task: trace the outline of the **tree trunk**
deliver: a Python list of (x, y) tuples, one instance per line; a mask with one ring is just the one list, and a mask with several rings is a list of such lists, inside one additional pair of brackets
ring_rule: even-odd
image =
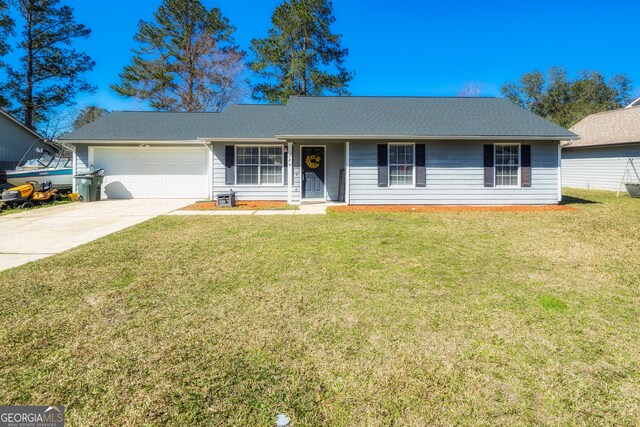
[(303, 44), (302, 53), (304, 61), (303, 69), (302, 82), (301, 94), (306, 96), (307, 92), (307, 69), (306, 50), (307, 52), (306, 45), (306, 37), (304, 37), (303, 40)]
[(24, 104), (24, 124), (33, 130), (33, 114), (34, 110), (33, 99), (33, 71), (34, 66), (33, 49), (33, 14), (29, 11), (26, 24), (27, 26), (26, 30), (27, 40), (27, 67), (26, 80)]

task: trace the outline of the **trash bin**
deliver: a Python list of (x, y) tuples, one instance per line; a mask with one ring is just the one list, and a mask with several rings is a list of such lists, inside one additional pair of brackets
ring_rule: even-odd
[(101, 188), (104, 177), (104, 170), (100, 169), (84, 174), (77, 175), (74, 177), (76, 180), (76, 190), (78, 194), (78, 200), (85, 202), (101, 201)]
[(219, 193), (216, 195), (217, 201), (217, 207), (235, 207), (236, 205), (236, 198), (235, 194), (237, 194), (233, 191), (229, 191), (231, 192), (225, 192)]

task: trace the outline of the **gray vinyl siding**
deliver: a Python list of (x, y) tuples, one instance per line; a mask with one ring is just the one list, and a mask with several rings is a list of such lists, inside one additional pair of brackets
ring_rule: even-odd
[[(213, 143), (213, 196), (220, 192), (224, 192), (232, 190), (236, 192), (236, 197), (241, 200), (287, 201), (287, 185), (270, 185), (258, 186), (236, 185), (225, 185), (225, 146), (235, 144), (221, 143)], [(257, 144), (247, 143), (238, 145), (259, 145)], [(261, 144), (264, 145), (283, 145), (275, 143), (273, 144)]]
[(77, 144), (75, 149), (76, 155), (76, 173), (80, 174), (83, 173), (89, 172), (90, 168), (89, 161), (89, 146), (85, 144)]
[[(4, 116), (0, 115), (0, 170), (11, 170), (15, 168), (34, 142), (39, 138)], [(40, 155), (33, 150), (27, 158), (34, 158)]]
[[(627, 160), (633, 157), (637, 169), (640, 171), (640, 144), (600, 147), (576, 148), (572, 149), (568, 148), (563, 149), (562, 156), (563, 186), (568, 187), (617, 191), (621, 182)], [(636, 182), (635, 175), (632, 182)]]
[(534, 141), (521, 143), (531, 145), (532, 163), (532, 186), (528, 188), (484, 188), (483, 145), (492, 141), (426, 141), (426, 188), (379, 188), (377, 180), (377, 144), (387, 141), (355, 141), (350, 143), (350, 204), (436, 204), (455, 205), (460, 204), (483, 205), (534, 204), (556, 204), (558, 200), (558, 143), (554, 141)]
[[(248, 142), (236, 144), (217, 142), (213, 144), (213, 194), (233, 190), (239, 200), (287, 201), (287, 185), (267, 185), (261, 186), (225, 185), (225, 145), (281, 145), (286, 148), (288, 144), (267, 143), (257, 144)], [(293, 143), (293, 204), (301, 202), (301, 193), (300, 178), (301, 174), (300, 151), (301, 145), (326, 146), (326, 170), (325, 183), (327, 187), (327, 200), (338, 201), (339, 181), (340, 169), (344, 169), (344, 153), (345, 147), (344, 143), (326, 142), (315, 142), (311, 143)]]

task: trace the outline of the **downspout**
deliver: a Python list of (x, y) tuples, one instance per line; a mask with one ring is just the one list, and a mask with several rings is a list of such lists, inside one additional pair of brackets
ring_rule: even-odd
[(573, 144), (574, 140), (572, 138), (569, 142), (563, 145), (562, 142), (559, 142), (558, 147), (558, 203), (562, 202), (563, 175), (562, 172), (562, 149), (569, 146)]

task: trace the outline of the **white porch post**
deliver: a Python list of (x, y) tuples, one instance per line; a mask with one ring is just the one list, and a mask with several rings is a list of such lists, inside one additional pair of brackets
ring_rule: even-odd
[(288, 185), (287, 190), (287, 202), (289, 206), (293, 204), (293, 147), (293, 142), (288, 142), (287, 159), (287, 181)]
[(350, 141), (347, 140), (345, 143), (345, 203), (350, 205)]
[(76, 191), (76, 181), (75, 177), (77, 174), (77, 152), (76, 145), (72, 145), (73, 158), (72, 159), (72, 192), (75, 193)]
[(562, 186), (563, 186), (562, 182), (563, 178), (562, 169), (562, 141), (558, 141), (558, 177), (558, 203), (562, 202)]

